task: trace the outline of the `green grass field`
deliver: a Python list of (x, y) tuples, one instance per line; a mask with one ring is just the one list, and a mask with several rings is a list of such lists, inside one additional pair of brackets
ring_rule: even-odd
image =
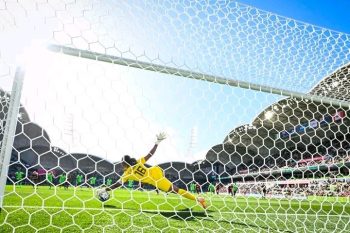
[(315, 197), (305, 201), (248, 198), (242, 197), (234, 198), (227, 196), (220, 196), (204, 194), (210, 206), (206, 212), (194, 202), (186, 200), (175, 194), (166, 195), (162, 193), (158, 195), (152, 191), (131, 191), (123, 189), (115, 190), (110, 200), (103, 204), (95, 198), (91, 189), (81, 188), (65, 190), (60, 188), (50, 189), (45, 186), (41, 186), (35, 191), (31, 186), (7, 186), (4, 202), (4, 207), (1, 211), (0, 218), (0, 233), (15, 232), (22, 232), (26, 233), (37, 232), (43, 233), (50, 232), (145, 232), (261, 232), (350, 232), (350, 198)]

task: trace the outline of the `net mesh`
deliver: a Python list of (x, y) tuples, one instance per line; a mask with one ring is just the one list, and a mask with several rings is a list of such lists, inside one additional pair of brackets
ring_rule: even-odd
[[(178, 1), (100, 1), (94, 0), (62, 1), (18, 0), (14, 1), (0, 1), (0, 67), (1, 103), (0, 116), (3, 128), (6, 122), (11, 87), (19, 53), (26, 66), (25, 78), (15, 133), (10, 163), (2, 165), (8, 168), (6, 184), (0, 216), (0, 232), (199, 232), (269, 232), (273, 231), (302, 232), (349, 232), (349, 210), (350, 180), (348, 88), (350, 45), (349, 35), (300, 22), (233, 1), (204, 2)], [(157, 179), (153, 172), (149, 179), (127, 179), (120, 188), (109, 191), (110, 198), (103, 202), (97, 193), (104, 187), (113, 187), (124, 176), (122, 158), (126, 154), (137, 159), (147, 155), (156, 140), (156, 132), (167, 132), (167, 138), (161, 142), (144, 169), (155, 169), (172, 185), (186, 191), (169, 190), (152, 182)], [(208, 207), (205, 211), (200, 204), (198, 197), (204, 198)]]

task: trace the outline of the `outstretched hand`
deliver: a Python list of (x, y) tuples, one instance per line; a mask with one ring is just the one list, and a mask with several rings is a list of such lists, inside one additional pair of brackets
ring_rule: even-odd
[(156, 137), (157, 139), (155, 143), (156, 144), (158, 145), (159, 143), (165, 139), (166, 139), (167, 136), (165, 132), (162, 132), (156, 135)]

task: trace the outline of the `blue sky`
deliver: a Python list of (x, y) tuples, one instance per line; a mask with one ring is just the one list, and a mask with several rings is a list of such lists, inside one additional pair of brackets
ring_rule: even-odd
[[(117, 47), (124, 51), (132, 50), (132, 54), (122, 55), (131, 58), (139, 55), (141, 60), (147, 61), (157, 58), (154, 62), (174, 66), (185, 66), (192, 70), (222, 76), (227, 78), (252, 82), (302, 92), (310, 90), (319, 80), (335, 70), (347, 60), (349, 44), (343, 45), (337, 41), (339, 36), (342, 40), (344, 35), (308, 25), (281, 17), (275, 17), (266, 12), (260, 12), (252, 8), (248, 8), (233, 1), (211, 1), (207, 2), (199, 1), (192, 2), (182, 1), (147, 1), (140, 3), (140, 1), (129, 1), (125, 3), (112, 4), (109, 8), (121, 8), (126, 12), (124, 18), (119, 19), (119, 25), (112, 29), (117, 32), (113, 38), (118, 41)], [(294, 12), (298, 14), (297, 10), (286, 4), (279, 7), (290, 13)], [(316, 19), (311, 24), (321, 25), (315, 21), (320, 15), (309, 16)], [(300, 13), (298, 20), (307, 21)], [(294, 14), (286, 16), (294, 18)], [(285, 12), (276, 12), (281, 15)], [(254, 2), (250, 3), (254, 7)], [(113, 35), (112, 30), (108, 28)]]
[(346, 0), (239, 0), (237, 1), (246, 4), (268, 11), (287, 17), (288, 17), (308, 23), (323, 27), (342, 32), (350, 34), (350, 24), (349, 17), (350, 1)]

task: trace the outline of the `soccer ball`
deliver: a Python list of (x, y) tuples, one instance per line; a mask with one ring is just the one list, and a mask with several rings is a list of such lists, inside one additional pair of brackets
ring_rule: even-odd
[(96, 191), (98, 199), (103, 202), (107, 201), (110, 197), (110, 195), (107, 191), (103, 189), (99, 189), (98, 191), (97, 189), (97, 193)]

